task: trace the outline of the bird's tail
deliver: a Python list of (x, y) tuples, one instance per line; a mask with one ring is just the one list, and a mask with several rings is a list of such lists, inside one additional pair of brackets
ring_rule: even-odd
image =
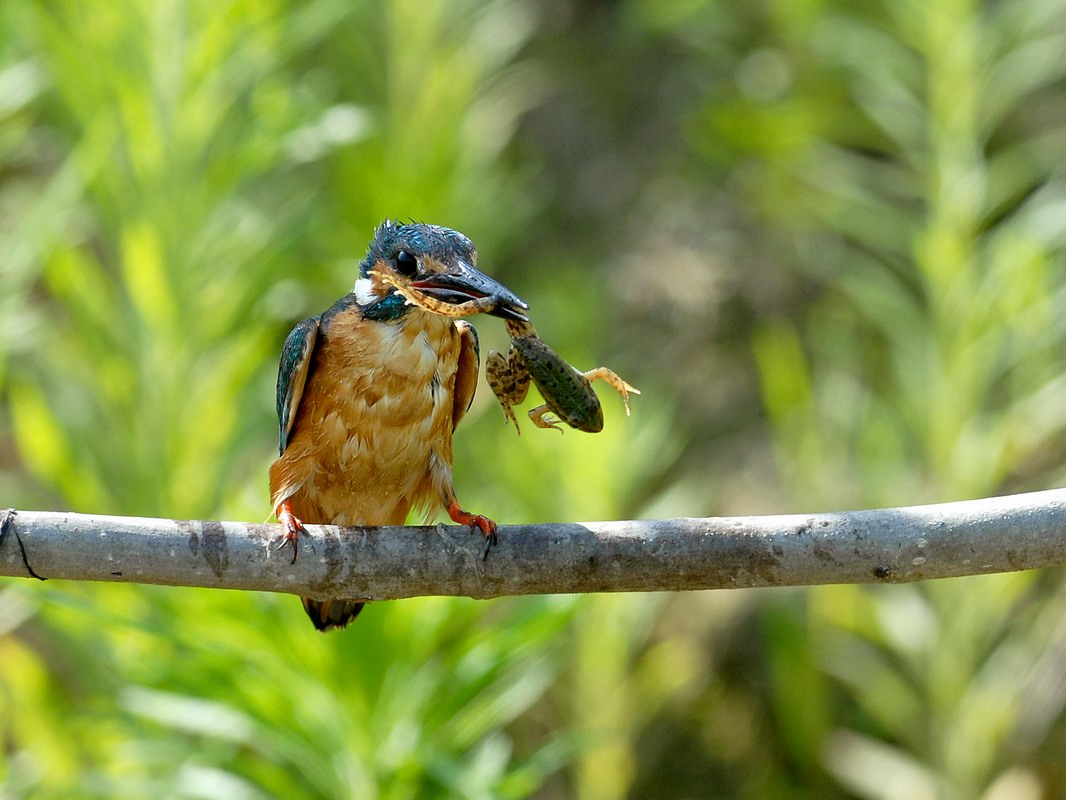
[(300, 597), (304, 608), (316, 629), (323, 632), (333, 629), (343, 629), (360, 613), (366, 601), (353, 598), (331, 599), (321, 601), (306, 597)]

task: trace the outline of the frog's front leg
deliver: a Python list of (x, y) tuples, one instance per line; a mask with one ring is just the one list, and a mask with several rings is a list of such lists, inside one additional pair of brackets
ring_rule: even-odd
[(551, 410), (547, 404), (543, 404), (532, 409), (528, 412), (528, 416), (537, 427), (544, 429), (554, 429), (562, 433), (564, 432), (563, 428), (559, 426), (561, 421), (556, 417), (550, 416)]
[(502, 407), (505, 415), (505, 420), (513, 423), (520, 436), (521, 432), (513, 407), (522, 403), (527, 396), (530, 384), (530, 376), (527, 366), (518, 351), (512, 345), (506, 358), (497, 351), (491, 351), (486, 360), (486, 379)]
[(607, 368), (601, 367), (583, 373), (586, 379), (591, 382), (599, 379), (604, 381), (621, 395), (624, 402), (626, 414), (630, 415), (629, 393), (640, 394), (639, 390), (630, 385), (614, 372)]

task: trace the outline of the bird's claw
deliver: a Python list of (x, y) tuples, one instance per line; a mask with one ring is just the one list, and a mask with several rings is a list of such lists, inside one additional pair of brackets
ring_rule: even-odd
[(274, 550), (280, 550), (286, 546), (291, 544), (293, 552), (290, 564), (295, 564), (298, 554), (298, 542), (301, 534), (309, 536), (303, 524), (293, 513), (286, 503), (278, 508), (277, 517), (283, 528), (283, 534), (281, 540), (275, 545)]
[(467, 515), (470, 517), (469, 524), (472, 530), (479, 530), (483, 536), (485, 544), (482, 556), (482, 561), (486, 561), (490, 550), (498, 544), (499, 540), (496, 523), (492, 520), (482, 515)]
[(469, 525), (472, 531), (476, 529), (480, 531), (485, 539), (485, 549), (481, 560), (486, 560), (489, 552), (499, 541), (496, 522), (482, 515), (472, 514), (461, 509), (454, 498), (449, 505), (448, 510), (449, 515), (454, 522), (461, 525)]
[(470, 527), (479, 529), (484, 537), (485, 543), (484, 550), (482, 556), (482, 561), (486, 561), (490, 550), (498, 544), (499, 540), (496, 523), (490, 519), (480, 515), (475, 515)]

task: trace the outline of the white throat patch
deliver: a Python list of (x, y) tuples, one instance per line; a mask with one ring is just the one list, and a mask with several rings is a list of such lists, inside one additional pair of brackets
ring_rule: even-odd
[(364, 277), (360, 277), (355, 283), (353, 289), (357, 302), (361, 305), (368, 305), (377, 299), (372, 292), (373, 284), (370, 278)]

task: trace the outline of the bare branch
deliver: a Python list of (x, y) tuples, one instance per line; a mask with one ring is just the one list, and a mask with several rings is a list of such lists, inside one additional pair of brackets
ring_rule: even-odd
[(656, 591), (873, 582), (892, 583), (1066, 565), (1066, 489), (930, 506), (802, 515), (501, 526), (499, 545), (482, 561), (482, 536), (455, 526), (359, 528), (308, 525), (297, 562), (290, 565), (290, 550), (275, 551), (280, 532), (278, 525), (95, 516), (66, 513), (18, 511), (0, 531), (0, 576), (72, 579), (129, 582), (281, 592), (313, 596), (387, 599), (431, 595), (454, 595), (478, 598), (545, 593)]

